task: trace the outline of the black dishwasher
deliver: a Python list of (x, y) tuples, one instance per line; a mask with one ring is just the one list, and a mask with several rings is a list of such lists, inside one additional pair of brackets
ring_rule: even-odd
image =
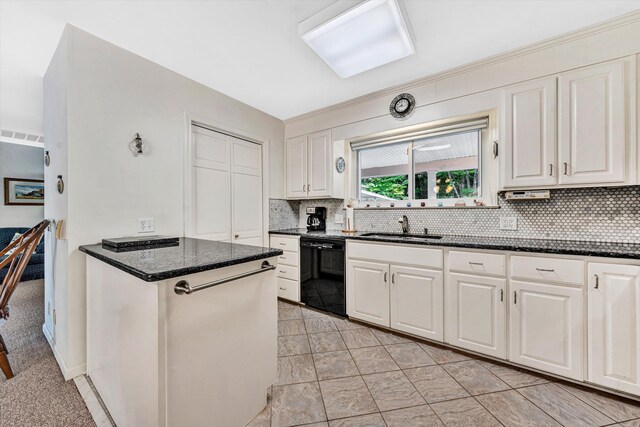
[(300, 245), (301, 249), (300, 260), (301, 265), (300, 276), (301, 301), (311, 307), (341, 315), (346, 317), (345, 268), (345, 240), (302, 237)]

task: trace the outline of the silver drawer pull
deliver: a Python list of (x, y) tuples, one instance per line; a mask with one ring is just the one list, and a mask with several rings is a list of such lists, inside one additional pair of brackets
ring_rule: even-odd
[(536, 268), (537, 271), (542, 272), (555, 272), (555, 270), (554, 269), (550, 269)]
[(222, 279), (192, 287), (190, 285), (186, 280), (179, 281), (174, 287), (174, 292), (179, 295), (190, 295), (191, 293), (229, 282), (258, 274), (266, 271), (275, 270), (276, 266), (272, 265), (267, 261), (263, 261), (261, 268), (247, 272), (228, 277), (229, 278)]
[(483, 266), (484, 264), (480, 262), (469, 262), (470, 266), (471, 265)]
[(286, 274), (286, 271), (280, 271), (282, 270), (278, 271), (283, 274)]
[(279, 287), (279, 289), (284, 291), (287, 289), (285, 288)]
[(287, 244), (285, 243), (278, 243), (283, 246)]

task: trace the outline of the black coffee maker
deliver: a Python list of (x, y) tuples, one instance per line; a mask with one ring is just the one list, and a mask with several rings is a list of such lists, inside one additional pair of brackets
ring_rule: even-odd
[(307, 221), (307, 230), (312, 231), (320, 231), (326, 229), (326, 211), (327, 211), (325, 207), (309, 207), (305, 209), (308, 216)]

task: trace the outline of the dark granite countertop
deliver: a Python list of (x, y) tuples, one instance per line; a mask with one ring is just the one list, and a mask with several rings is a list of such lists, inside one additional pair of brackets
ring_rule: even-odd
[(586, 256), (633, 259), (640, 259), (640, 243), (605, 242), (540, 239), (531, 239), (475, 236), (451, 235), (444, 235), (442, 239), (414, 241), (408, 241), (398, 237), (387, 236), (383, 237), (374, 237), (361, 235), (370, 232), (357, 232), (353, 234), (342, 233), (340, 230), (310, 231), (303, 229), (295, 229), (273, 230), (269, 234), (278, 234), (333, 239), (347, 239), (395, 243), (402, 243), (441, 247), (452, 247), (474, 249), (499, 250), (519, 252), (541, 253)]
[(144, 281), (153, 282), (190, 274), (211, 270), (277, 256), (282, 254), (283, 250), (189, 238), (180, 238), (177, 245), (162, 245), (140, 246), (122, 251), (111, 247), (99, 244), (79, 246), (81, 251), (106, 263), (130, 274)]

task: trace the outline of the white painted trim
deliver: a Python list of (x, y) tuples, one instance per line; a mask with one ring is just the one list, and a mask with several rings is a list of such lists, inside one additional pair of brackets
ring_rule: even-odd
[(97, 427), (111, 427), (115, 425), (110, 421), (106, 412), (101, 403), (96, 391), (90, 385), (85, 375), (77, 376), (73, 380), (93, 419)]
[(183, 176), (183, 188), (184, 198), (183, 215), (184, 219), (183, 228), (183, 235), (187, 236), (187, 223), (189, 216), (192, 212), (191, 199), (190, 195), (193, 189), (191, 173), (192, 136), (191, 127), (193, 123), (200, 123), (214, 130), (218, 130), (224, 133), (262, 145), (262, 184), (263, 190), (262, 241), (263, 246), (268, 246), (269, 238), (269, 199), (270, 193), (269, 189), (270, 177), (269, 171), (270, 145), (270, 141), (267, 137), (230, 126), (226, 124), (219, 122), (214, 119), (196, 113), (185, 111), (185, 127), (183, 157), (183, 163), (184, 167)]
[(85, 374), (86, 370), (86, 363), (81, 364), (70, 368), (68, 367), (56, 345), (55, 342), (47, 329), (44, 323), (42, 329), (44, 335), (48, 342), (52, 350), (55, 359), (58, 364), (65, 381), (68, 381), (78, 376)]

